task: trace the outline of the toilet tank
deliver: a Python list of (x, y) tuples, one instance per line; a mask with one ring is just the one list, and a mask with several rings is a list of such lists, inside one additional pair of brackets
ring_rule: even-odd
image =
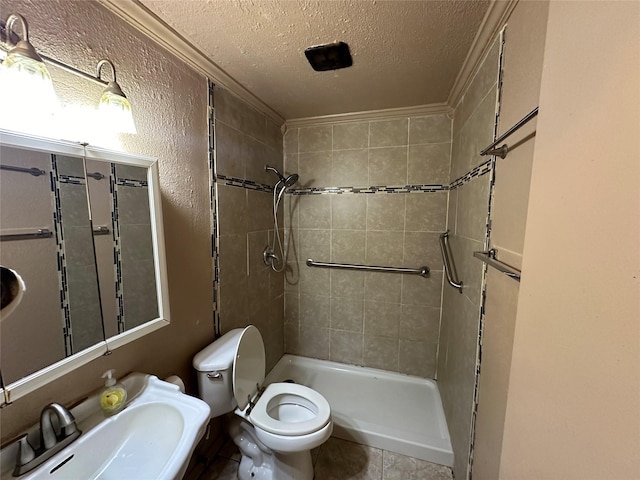
[(234, 396), (232, 379), (234, 358), (238, 342), (244, 329), (239, 328), (230, 331), (206, 347), (193, 358), (193, 366), (197, 371), (199, 394), (200, 398), (210, 406), (212, 419), (234, 410), (237, 405)]

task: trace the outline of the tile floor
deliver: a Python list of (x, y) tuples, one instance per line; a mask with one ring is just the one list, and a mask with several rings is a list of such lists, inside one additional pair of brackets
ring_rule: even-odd
[[(450, 468), (391, 452), (335, 438), (331, 438), (320, 447), (312, 451), (314, 466), (315, 480), (449, 480), (453, 478)], [(240, 455), (234, 444), (229, 439), (215, 457), (209, 461), (198, 460), (197, 465), (191, 465), (184, 480), (237, 480), (237, 472)]]

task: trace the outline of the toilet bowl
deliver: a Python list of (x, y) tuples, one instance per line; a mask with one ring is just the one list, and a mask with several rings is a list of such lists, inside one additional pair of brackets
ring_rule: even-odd
[(253, 326), (232, 330), (211, 344), (194, 357), (193, 364), (197, 371), (200, 396), (212, 409), (212, 418), (234, 412), (236, 418), (229, 418), (229, 433), (243, 455), (238, 473), (238, 479), (312, 480), (313, 472), (310, 450), (322, 444), (330, 437), (333, 427), (330, 405), (321, 394), (305, 386), (292, 383), (275, 383), (262, 387), (265, 376), (265, 357), (263, 340), (257, 328)]

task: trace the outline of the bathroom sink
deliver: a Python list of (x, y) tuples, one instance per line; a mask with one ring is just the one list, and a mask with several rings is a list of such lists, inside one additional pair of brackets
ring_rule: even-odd
[[(210, 408), (205, 402), (180, 392), (177, 386), (160, 380), (153, 375), (132, 374), (123, 381), (131, 396), (129, 385), (137, 384), (142, 386), (121, 412), (105, 419), (100, 411), (91, 413), (82, 422), (74, 409), (78, 426), (84, 432), (77, 440), (31, 472), (19, 477), (25, 480), (60, 479), (179, 479), (183, 476), (195, 446), (202, 436), (209, 418)], [(98, 404), (94, 396), (85, 402)], [(130, 378), (139, 375), (144, 378)]]

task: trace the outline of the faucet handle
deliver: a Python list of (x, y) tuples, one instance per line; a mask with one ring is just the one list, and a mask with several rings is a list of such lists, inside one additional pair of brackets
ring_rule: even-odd
[(28, 442), (27, 433), (18, 440), (18, 451), (16, 461), (16, 465), (19, 466), (27, 464), (35, 458), (35, 452), (33, 448)]

